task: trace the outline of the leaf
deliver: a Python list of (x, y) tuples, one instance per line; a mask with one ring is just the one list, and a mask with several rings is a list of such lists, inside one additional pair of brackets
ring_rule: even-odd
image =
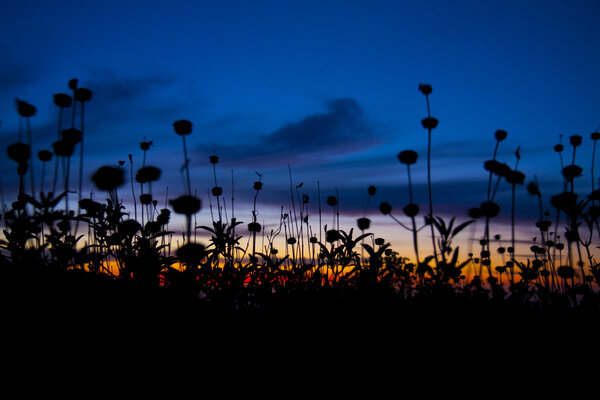
[(457, 226), (452, 232), (452, 237), (456, 236), (457, 234), (469, 225), (475, 221), (473, 220), (469, 220)]

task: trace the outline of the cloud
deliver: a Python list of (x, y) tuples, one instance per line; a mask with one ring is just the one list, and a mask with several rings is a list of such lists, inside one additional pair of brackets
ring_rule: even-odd
[[(244, 142), (240, 141), (236, 145), (226, 144), (214, 144), (208, 147), (216, 150), (223, 159), (227, 159), (229, 164), (240, 166), (269, 166), (287, 164), (291, 162), (297, 165), (314, 162), (314, 157), (326, 157), (346, 154), (360, 151), (372, 146), (378, 142), (372, 126), (369, 122), (363, 110), (354, 98), (338, 98), (326, 102), (327, 112), (308, 115), (299, 121), (286, 124), (267, 134), (257, 136)], [(199, 152), (205, 151), (205, 145)], [(204, 153), (200, 158), (204, 158)]]

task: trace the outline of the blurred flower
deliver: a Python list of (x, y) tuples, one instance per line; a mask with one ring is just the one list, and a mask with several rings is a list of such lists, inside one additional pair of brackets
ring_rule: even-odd
[(75, 88), (74, 96), (76, 101), (85, 102), (90, 100), (92, 96), (92, 92), (89, 89), (85, 88), (77, 88), (76, 90)]
[(129, 219), (120, 222), (117, 227), (119, 233), (120, 233), (127, 236), (132, 236), (136, 234), (142, 228), (140, 224), (134, 219)]
[(74, 145), (80, 143), (82, 140), (82, 132), (79, 130), (74, 128), (70, 128), (68, 129), (62, 130), (61, 133), (62, 140), (70, 142)]
[(261, 226), (259, 223), (255, 222), (252, 222), (248, 224), (248, 231), (257, 233), (260, 232), (261, 228)]
[(567, 212), (575, 206), (577, 202), (577, 194), (570, 192), (566, 191), (551, 197), (551, 205), (556, 208), (563, 211)]
[(147, 193), (148, 194), (142, 194), (139, 196), (140, 202), (140, 203), (144, 205), (148, 205), (152, 203), (153, 199), (152, 195)]
[(554, 147), (554, 151), (559, 153), (563, 151), (564, 150), (564, 146), (561, 144), (556, 144)]
[(397, 157), (398, 157), (399, 161), (404, 164), (409, 165), (416, 163), (417, 159), (418, 156), (416, 152), (412, 150), (405, 150), (401, 152), (400, 152)]
[(469, 209), (468, 214), (471, 218), (476, 219), (480, 218), (483, 215), (481, 209), (478, 207), (473, 207)]
[(365, 217), (362, 217), (357, 219), (357, 224), (358, 228), (364, 231), (365, 230), (369, 229), (371, 220)]
[(417, 215), (419, 212), (419, 207), (417, 204), (411, 203), (403, 207), (403, 210), (406, 216), (407, 215), (409, 217), (413, 217)]
[(60, 93), (58, 94), (54, 94), (53, 96), (54, 104), (61, 108), (69, 108), (72, 102), (72, 98), (71, 96), (67, 94)]
[(496, 130), (495, 134), (494, 135), (496, 140), (500, 142), (507, 138), (507, 132), (504, 130)]
[(209, 158), (210, 163), (213, 164), (217, 164), (219, 160), (219, 157), (216, 155), (211, 155)]
[(142, 141), (141, 143), (140, 141), (140, 146), (141, 150), (145, 151), (149, 150), (150, 146), (154, 145), (152, 141)]
[(183, 195), (175, 199), (169, 201), (174, 211), (179, 214), (183, 214), (188, 216), (193, 214), (197, 212), (201, 209), (201, 200), (196, 197), (188, 195)]
[(524, 182), (525, 176), (522, 172), (515, 170), (510, 170), (510, 171), (505, 178), (506, 178), (507, 182), (515, 185), (518, 184), (523, 184)]
[(73, 90), (77, 89), (78, 81), (78, 80), (74, 78), (68, 81), (68, 87)]
[(311, 236), (309, 240), (310, 243), (312, 244), (316, 244), (318, 242), (318, 238), (314, 236)]
[(30, 117), (36, 114), (36, 108), (32, 105), (24, 101), (17, 99), (15, 99), (16, 104), (17, 108), (18, 114), (23, 117)]
[(182, 136), (191, 134), (192, 130), (192, 123), (188, 120), (178, 120), (173, 123), (174, 130), (178, 135)]
[(600, 139), (600, 132), (592, 132), (590, 136), (593, 141), (596, 141)]
[(258, 191), (262, 189), (263, 183), (259, 181), (255, 181), (253, 185), (253, 189)]
[(170, 217), (170, 213), (171, 213), (169, 209), (164, 208), (162, 209), (161, 209), (159, 214), (156, 219), (157, 222), (162, 225), (166, 225), (169, 221)]
[(119, 168), (108, 166), (102, 166), (96, 171), (92, 177), (94, 183), (98, 189), (108, 191), (115, 189), (120, 186), (124, 183), (124, 177), (123, 170)]
[(564, 279), (569, 279), (573, 278), (575, 274), (575, 270), (572, 267), (568, 266), (561, 266), (557, 268), (557, 272), (558, 276)]
[(579, 135), (573, 135), (569, 137), (570, 143), (574, 148), (582, 144), (582, 137)]
[(136, 175), (135, 180), (139, 183), (144, 183), (151, 182), (159, 180), (162, 171), (158, 168), (153, 166), (147, 166), (139, 169)]
[(177, 256), (182, 263), (189, 265), (193, 265), (197, 266), (201, 264), (203, 259), (206, 254), (205, 248), (203, 245), (196, 243), (187, 243), (179, 248), (176, 253)]
[(392, 210), (392, 207), (390, 203), (386, 202), (382, 202), (379, 207), (381, 213), (385, 215), (390, 214)]
[(290, 237), (287, 239), (287, 243), (291, 245), (297, 244), (296, 243), (297, 241), (295, 237)]
[(530, 182), (527, 186), (527, 191), (528, 189), (529, 194), (539, 196), (541, 196), (538, 185), (534, 182)]
[(432, 117), (426, 117), (428, 118), (424, 118), (421, 122), (423, 127), (427, 129), (432, 129), (436, 128), (438, 124), (438, 120), (436, 118)]
[(581, 176), (582, 172), (583, 172), (582, 168), (576, 165), (572, 164), (572, 165), (565, 166), (562, 171), (563, 176), (570, 182), (571, 181), (575, 178)]
[(498, 215), (500, 211), (500, 206), (492, 201), (483, 202), (480, 206), (481, 211), (483, 216), (490, 218), (494, 217)]
[(47, 162), (51, 160), (53, 155), (53, 153), (45, 149), (43, 150), (38, 151), (38, 156), (39, 160), (43, 162)]
[(368, 187), (368, 192), (369, 196), (374, 196), (376, 193), (376, 187), (372, 185)]
[(338, 230), (332, 229), (333, 230), (328, 230), (326, 233), (326, 241), (329, 243), (333, 243), (342, 238), (340, 233)]
[(7, 154), (9, 158), (18, 163), (25, 162), (31, 157), (30, 146), (21, 142), (17, 142), (7, 146)]
[(536, 227), (537, 227), (543, 232), (547, 232), (551, 225), (552, 224), (551, 221), (547, 220), (540, 220), (535, 223)]
[(423, 94), (427, 96), (432, 93), (432, 86), (429, 84), (419, 84), (418, 88)]
[(337, 205), (338, 203), (337, 198), (334, 196), (328, 196), (326, 202), (328, 205), (333, 207)]
[(211, 191), (213, 195), (213, 196), (217, 197), (222, 195), (223, 189), (222, 191), (222, 187), (216, 186), (212, 188)]
[(380, 238), (376, 238), (374, 242), (375, 242), (376, 245), (380, 246), (384, 245), (385, 241), (385, 240), (386, 239), (378, 237)]

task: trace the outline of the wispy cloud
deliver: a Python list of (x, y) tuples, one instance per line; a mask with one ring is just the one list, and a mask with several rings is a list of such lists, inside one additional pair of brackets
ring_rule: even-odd
[[(313, 163), (318, 158), (330, 156), (338, 156), (364, 150), (373, 146), (378, 142), (372, 125), (356, 100), (352, 98), (338, 98), (326, 102), (326, 112), (309, 115), (296, 122), (288, 123), (269, 133), (249, 137), (235, 145), (227, 144), (213, 144), (210, 148), (216, 149), (220, 156), (227, 160), (229, 165), (260, 167), (275, 165), (291, 163), (298, 165)], [(197, 150), (202, 154), (205, 150), (205, 146)]]

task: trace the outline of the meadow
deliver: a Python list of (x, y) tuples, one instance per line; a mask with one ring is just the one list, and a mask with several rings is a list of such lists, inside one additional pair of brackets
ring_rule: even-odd
[[(147, 139), (139, 143), (144, 156), (142, 166), (134, 169), (132, 162), (101, 166), (93, 175), (94, 196), (84, 196), (82, 189), (85, 133), (85, 105), (93, 99), (91, 90), (80, 86), (75, 78), (68, 83), (69, 92), (53, 95), (58, 114), (58, 136), (51, 149), (32, 154), (31, 122), (37, 108), (19, 99), (16, 104), (21, 124), (17, 140), (5, 149), (14, 164), (20, 187), (13, 202), (2, 205), (1, 221), (3, 228), (0, 259), (3, 303), (10, 308), (39, 316), (67, 312), (70, 316), (110, 315), (116, 311), (166, 320), (184, 310), (186, 321), (210, 320), (217, 315), (259, 316), (270, 315), (321, 316), (320, 323), (339, 323), (338, 315), (383, 315), (392, 325), (425, 317), (446, 321), (471, 320), (502, 316), (502, 321), (519, 317), (546, 316), (559, 319), (582, 315), (596, 320), (600, 306), (600, 267), (594, 255), (600, 233), (600, 190), (593, 187), (590, 193), (576, 193), (574, 183), (584, 174), (575, 157), (584, 140), (592, 141), (594, 156), (600, 132), (593, 132), (588, 139), (572, 134), (567, 143), (548, 148), (560, 155), (563, 185), (553, 193), (541, 193), (537, 184), (518, 169), (519, 153), (512, 167), (496, 158), (498, 149), (509, 133), (497, 129), (492, 159), (482, 160), (482, 172), (489, 181), (483, 203), (472, 205), (464, 222), (438, 216), (431, 190), (430, 152), (424, 155), (429, 189), (426, 210), (420, 209), (412, 194), (412, 174), (421, 155), (407, 148), (398, 152), (398, 162), (406, 172), (409, 202), (398, 212), (387, 201), (379, 204), (379, 213), (396, 222), (411, 239), (412, 248), (393, 249), (389, 241), (374, 234), (376, 230), (367, 215), (357, 218), (355, 226), (340, 226), (338, 199), (334, 195), (312, 200), (291, 190), (291, 213), (282, 213), (279, 226), (266, 232), (257, 217), (257, 201), (264, 186), (261, 177), (250, 183), (255, 193), (253, 210), (224, 213), (226, 190), (217, 185), (218, 154), (208, 160), (215, 172), (215, 184), (203, 200), (191, 186), (187, 138), (193, 134), (193, 123), (185, 119), (172, 122), (174, 140), (182, 141), (182, 175), (186, 193), (169, 199), (164, 207), (153, 197), (163, 171), (147, 162), (145, 155), (153, 143)], [(539, 235), (526, 257), (516, 256), (515, 190), (522, 185), (540, 202), (536, 225)], [(513, 189), (510, 246), (495, 245), (494, 222), (501, 209), (494, 196), (500, 183)], [(475, 220), (485, 227), (477, 253), (459, 256), (457, 241)], [(418, 87), (428, 114), (421, 122), (430, 146), (438, 121), (430, 112), (431, 85), (422, 84)], [(185, 219), (185, 231), (175, 233), (170, 224), (174, 215)], [(308, 219), (309, 206), (318, 203), (318, 224)], [(122, 198), (132, 195), (134, 209), (126, 209)], [(376, 193), (377, 187), (364, 188), (369, 202)], [(551, 213), (542, 207), (542, 197), (551, 199)], [(423, 239), (430, 241), (431, 254), (423, 254)], [(197, 216), (210, 202), (210, 218)], [(196, 240), (200, 231), (207, 241)], [(181, 235), (181, 241), (173, 242), (174, 235)]]

